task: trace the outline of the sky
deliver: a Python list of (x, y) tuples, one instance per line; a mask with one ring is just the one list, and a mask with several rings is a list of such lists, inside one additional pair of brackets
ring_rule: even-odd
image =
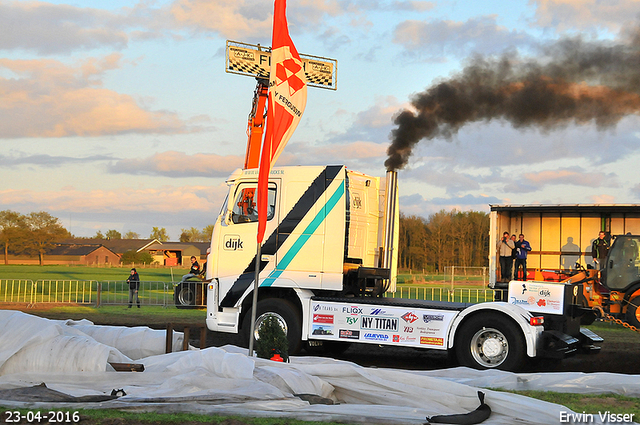
[[(576, 112), (547, 107), (554, 122), (520, 120), (509, 102), (499, 111), (470, 115), (461, 121), (440, 121), (438, 133), (418, 139), (399, 172), (400, 210), (405, 214), (426, 217), (441, 210), (489, 211), (489, 204), (547, 204), (640, 203), (640, 148), (638, 31), (640, 0), (457, 0), (453, 1), (369, 0), (288, 0), (287, 11), (290, 35), (300, 53), (337, 59), (337, 90), (310, 88), (303, 118), (276, 165), (317, 165), (336, 164), (377, 176), (384, 176), (387, 153), (402, 112), (420, 117), (420, 95), (455, 80), (480, 63), (498, 70), (507, 61), (520, 71), (492, 77), (520, 88), (517, 76), (533, 69), (554, 74), (557, 64), (582, 70), (571, 74), (572, 86), (564, 90), (577, 100), (597, 90), (598, 98)], [(226, 194), (225, 178), (242, 165), (247, 141), (246, 128), (255, 86), (254, 78), (224, 72), (226, 40), (270, 46), (274, 3), (270, 0), (0, 1), (0, 209), (22, 212), (47, 211), (75, 236), (88, 237), (111, 229), (149, 237), (153, 227), (165, 227), (171, 240), (178, 240), (181, 230), (213, 224)], [(607, 67), (585, 67), (574, 51), (599, 53)], [(536, 103), (535, 92), (521, 98), (525, 105)], [(617, 60), (633, 73), (618, 72)]]

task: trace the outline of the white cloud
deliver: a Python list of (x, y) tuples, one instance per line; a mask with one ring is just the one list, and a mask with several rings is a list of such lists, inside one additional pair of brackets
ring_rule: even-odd
[(570, 30), (592, 30), (598, 28), (602, 28), (616, 33), (624, 24), (637, 19), (640, 8), (640, 0), (618, 0), (614, 1), (598, 0), (534, 0), (530, 2), (536, 6), (535, 17), (536, 25), (546, 28), (552, 28), (559, 32)]
[(223, 156), (212, 154), (197, 153), (199, 154), (188, 155), (182, 152), (170, 151), (155, 154), (149, 157), (140, 159), (124, 159), (117, 161), (114, 165), (109, 168), (110, 172), (116, 173), (156, 175), (161, 175), (171, 177), (194, 177), (198, 176), (207, 177), (226, 177), (230, 175), (232, 171), (243, 166), (244, 157), (231, 155)]
[(110, 190), (99, 190), (81, 191), (71, 188), (58, 191), (18, 190), (9, 189), (0, 190), (0, 202), (5, 208), (23, 211), (30, 208), (44, 209), (53, 213), (95, 213), (126, 214), (134, 212), (179, 213), (190, 211), (199, 211), (203, 213), (217, 212), (226, 193), (227, 189), (226, 185), (222, 184), (217, 186), (167, 186), (148, 188), (122, 188)]
[(151, 111), (143, 108), (131, 96), (101, 87), (101, 79), (106, 71), (120, 67), (121, 55), (113, 54), (100, 58), (89, 58), (73, 65), (68, 65), (56, 60), (37, 59), (33, 60), (20, 60), (0, 59), (0, 70), (5, 70), (14, 74), (14, 78), (0, 78), (0, 92), (4, 93), (0, 105), (0, 138), (86, 136), (95, 136), (109, 134), (140, 133), (183, 133), (192, 130), (174, 113), (166, 111)]
[(437, 60), (450, 56), (463, 58), (473, 53), (490, 54), (500, 53), (509, 47), (530, 47), (536, 44), (532, 37), (521, 31), (511, 30), (497, 24), (495, 16), (484, 16), (482, 17), (472, 18), (464, 22), (447, 20), (435, 20), (429, 21), (407, 20), (400, 23), (395, 27), (393, 42), (402, 45), (407, 52), (416, 57)]

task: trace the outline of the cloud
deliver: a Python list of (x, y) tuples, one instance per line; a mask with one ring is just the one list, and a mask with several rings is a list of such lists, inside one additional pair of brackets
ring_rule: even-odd
[(89, 163), (99, 161), (107, 161), (114, 160), (114, 157), (105, 155), (96, 155), (79, 158), (64, 156), (53, 156), (46, 154), (41, 154), (37, 155), (26, 155), (14, 156), (0, 155), (0, 166), (9, 168), (21, 165), (37, 165), (45, 167), (57, 167), (70, 164)]
[[(520, 174), (504, 187), (504, 192), (519, 193), (526, 193), (541, 190), (548, 186), (559, 185), (569, 185), (587, 187), (593, 188), (606, 187), (616, 188), (620, 187), (618, 177), (615, 173), (593, 172), (589, 172), (575, 166), (550, 170), (545, 170), (534, 172), (525, 172)], [(506, 176), (510, 173), (505, 172)]]
[(227, 191), (226, 185), (222, 184), (217, 186), (165, 186), (153, 188), (123, 188), (111, 190), (102, 190), (80, 191), (70, 187), (60, 191), (15, 190), (11, 189), (0, 190), (0, 203), (6, 208), (16, 210), (25, 210), (30, 208), (40, 210), (45, 210), (55, 213), (63, 212), (90, 213), (127, 214), (134, 212), (152, 211), (156, 213), (181, 213), (185, 211), (198, 211), (209, 214), (217, 212)]
[(0, 59), (0, 69), (12, 74), (13, 78), (0, 78), (0, 92), (4, 93), (0, 105), (0, 138), (90, 136), (135, 133), (175, 134), (196, 130), (188, 127), (175, 113), (167, 111), (151, 111), (143, 108), (130, 96), (101, 87), (101, 78), (106, 71), (120, 67), (121, 54), (113, 54), (100, 58), (90, 58), (71, 66), (55, 60), (38, 59), (34, 60), (20, 60)]
[(622, 25), (638, 18), (639, 2), (635, 0), (604, 1), (596, 0), (533, 0), (530, 2), (536, 6), (535, 17), (535, 25), (546, 28), (553, 28), (559, 32), (570, 30), (591, 30), (599, 28), (615, 32), (620, 29)]
[(453, 56), (458, 58), (465, 57), (473, 53), (494, 54), (504, 51), (507, 47), (530, 47), (537, 44), (532, 37), (523, 32), (508, 29), (497, 24), (495, 16), (484, 16), (470, 19), (465, 22), (445, 20), (439, 21), (435, 20), (431, 21), (406, 20), (397, 25), (394, 31), (393, 42), (404, 47), (406, 53), (416, 57), (437, 61)]
[(496, 197), (480, 195), (479, 196), (467, 195), (456, 197), (442, 198), (444, 197), (436, 197), (428, 200), (418, 193), (410, 194), (399, 198), (400, 211), (408, 215), (414, 215), (426, 217), (441, 210), (445, 210), (449, 211), (455, 209), (459, 211), (484, 211), (489, 212), (489, 204), (499, 204), (504, 203), (504, 200)]
[(113, 13), (103, 10), (87, 8), (81, 8), (69, 5), (57, 5), (39, 1), (14, 1), (0, 3), (0, 49), (8, 50), (17, 49), (32, 50), (41, 55), (45, 55), (70, 52), (79, 49), (89, 49), (106, 46), (112, 49), (121, 49), (127, 46), (128, 36), (124, 31), (114, 29), (112, 25), (115, 17)]
[(159, 175), (171, 177), (227, 177), (237, 168), (242, 168), (244, 157), (231, 155), (223, 156), (212, 154), (205, 154), (201, 153), (189, 155), (182, 152), (168, 151), (167, 152), (157, 153), (149, 157), (141, 159), (123, 159), (116, 162), (113, 166), (109, 167), (109, 171), (113, 173), (138, 174), (149, 175)]

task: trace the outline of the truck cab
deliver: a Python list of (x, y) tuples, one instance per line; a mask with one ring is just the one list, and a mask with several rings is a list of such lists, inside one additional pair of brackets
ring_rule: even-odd
[[(261, 249), (259, 299), (276, 298), (296, 315), (303, 315), (302, 300), (314, 295), (358, 296), (365, 294), (379, 294), (395, 284), (397, 256), (389, 267), (381, 267), (384, 226), (385, 187), (381, 187), (381, 179), (349, 170), (343, 166), (303, 166), (275, 168), (271, 170), (268, 187), (268, 208), (265, 240)], [(235, 171), (227, 180), (228, 196), (214, 225), (207, 278), (211, 280), (207, 293), (207, 325), (213, 331), (239, 332), (250, 308), (255, 272), (257, 245), (257, 169)]]

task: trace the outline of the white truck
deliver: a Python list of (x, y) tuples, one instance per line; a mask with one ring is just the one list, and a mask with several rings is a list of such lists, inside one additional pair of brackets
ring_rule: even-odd
[[(386, 178), (373, 177), (338, 166), (298, 166), (275, 168), (270, 173), (268, 222), (261, 252), (255, 330), (268, 316), (276, 316), (287, 335), (290, 352), (328, 350), (340, 351), (354, 343), (401, 346), (454, 352), (461, 364), (479, 369), (494, 368), (516, 370), (529, 359), (543, 356), (561, 358), (576, 351), (581, 339), (558, 331), (545, 331), (543, 317), (534, 315), (520, 306), (504, 302), (469, 304), (391, 298), (382, 297), (386, 291), (394, 291), (397, 276), (398, 216), (397, 173), (388, 171)], [(208, 261), (206, 298), (207, 310), (206, 324), (211, 331), (242, 333), (249, 339), (255, 269), (257, 218), (255, 198), (258, 172), (255, 168), (235, 171), (227, 181), (229, 192), (214, 227)], [(561, 296), (568, 309), (572, 303), (570, 292), (564, 291)]]

